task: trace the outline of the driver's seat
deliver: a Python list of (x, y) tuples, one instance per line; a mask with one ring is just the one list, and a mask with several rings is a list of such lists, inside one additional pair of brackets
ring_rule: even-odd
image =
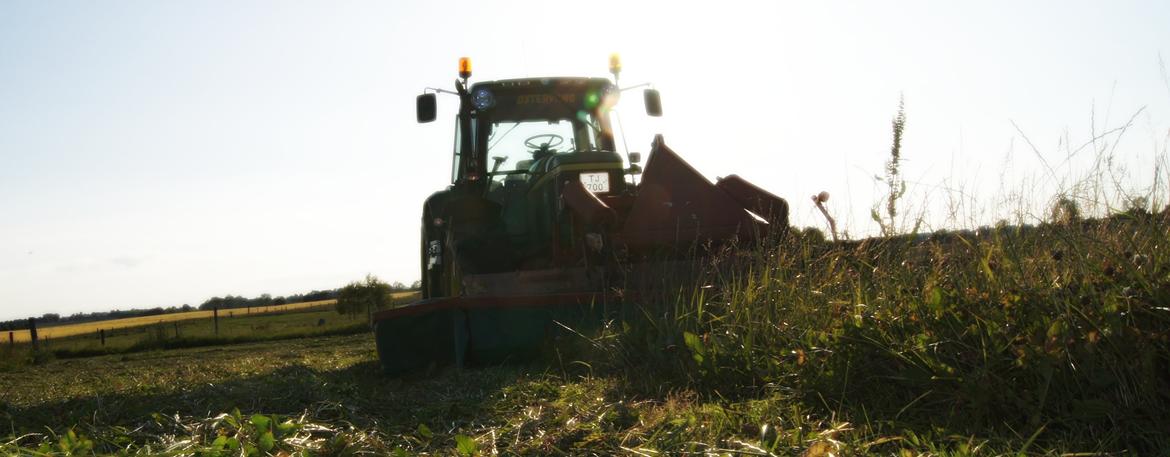
[(516, 170), (527, 172), (508, 175), (504, 181), (503, 195), (504, 201), (502, 212), (502, 218), (507, 233), (515, 245), (522, 245), (527, 238), (527, 192), (529, 188), (529, 173), (527, 173), (534, 162), (533, 160), (521, 160), (516, 163)]
[[(515, 174), (510, 174), (506, 176), (504, 181), (505, 187), (515, 186), (519, 183), (526, 182), (528, 181), (529, 173), (517, 173)], [(521, 171), (528, 172), (535, 160), (521, 160), (516, 163), (515, 168), (516, 171)]]

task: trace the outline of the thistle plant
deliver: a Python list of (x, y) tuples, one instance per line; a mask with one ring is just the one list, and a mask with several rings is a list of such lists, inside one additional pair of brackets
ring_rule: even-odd
[(901, 158), (901, 143), (906, 119), (904, 111), (904, 97), (900, 96), (896, 115), (892, 121), (893, 139), (889, 159), (886, 164), (885, 177), (876, 177), (880, 181), (884, 181), (887, 187), (888, 193), (885, 199), (885, 218), (881, 215), (876, 205), (871, 211), (871, 218), (880, 225), (882, 236), (892, 236), (896, 234), (896, 218), (898, 214), (897, 203), (904, 195), (906, 191), (906, 183), (900, 172)]

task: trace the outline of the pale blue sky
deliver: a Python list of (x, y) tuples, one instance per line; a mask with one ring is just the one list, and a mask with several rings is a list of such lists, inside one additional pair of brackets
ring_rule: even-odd
[[(686, 6), (625, 2), (457, 2), (453, 3), (232, 1), (212, 2), (54, 2), (10, 0), (0, 3), (0, 319), (32, 315), (198, 303), (215, 294), (287, 294), (336, 287), (370, 272), (392, 282), (417, 280), (418, 209), (426, 195), (447, 185), (454, 102), (441, 102), (440, 122), (420, 126), (413, 121), (413, 99), (424, 86), (450, 87), (459, 55), (474, 58), (475, 80), (540, 75), (605, 76), (608, 53), (622, 52), (625, 83), (652, 81), (662, 91), (666, 116), (660, 120), (641, 120), (637, 97), (623, 104), (632, 149), (646, 151), (651, 132), (664, 132), (670, 145), (711, 178), (736, 172), (790, 200), (795, 225), (822, 225), (807, 197), (823, 189), (834, 193), (829, 207), (855, 237), (877, 230), (867, 214), (879, 196), (872, 176), (881, 172), (890, 141), (889, 121), (903, 92), (909, 118), (904, 147), (911, 214), (925, 213), (928, 228), (964, 227), (1041, 213), (1056, 193), (1082, 177), (1095, 154), (1092, 150), (1069, 157), (1065, 143), (1080, 144), (1146, 108), (1114, 149), (1104, 148), (1131, 174), (1118, 179), (1125, 191), (1147, 191), (1170, 132), (1170, 89), (1158, 56), (1170, 58), (1170, 7), (1167, 2), (781, 2), (751, 3), (724, 1)], [(1011, 123), (1018, 124), (1056, 173), (1053, 179)]]

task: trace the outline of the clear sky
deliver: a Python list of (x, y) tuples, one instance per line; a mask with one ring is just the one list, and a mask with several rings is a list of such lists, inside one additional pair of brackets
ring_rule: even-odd
[[(0, 1), (0, 318), (199, 303), (214, 295), (280, 295), (338, 287), (367, 273), (408, 283), (417, 279), (418, 223), (423, 198), (448, 184), (454, 100), (442, 100), (438, 123), (415, 124), (413, 99), (425, 86), (451, 87), (459, 55), (474, 58), (474, 80), (549, 75), (605, 76), (608, 54), (620, 51), (624, 62), (623, 83), (652, 82), (662, 91), (665, 118), (644, 121), (638, 96), (621, 104), (632, 150), (647, 151), (652, 132), (662, 132), (675, 150), (711, 178), (736, 172), (790, 201), (795, 226), (823, 226), (808, 197), (824, 189), (832, 193), (829, 208), (853, 237), (876, 232), (869, 210), (880, 198), (879, 175), (890, 150), (890, 121), (902, 93), (908, 118), (903, 149), (907, 212), (924, 215), (925, 229), (969, 228), (1001, 219), (1035, 221), (1061, 189), (1075, 188), (1098, 157), (1112, 157), (1104, 202), (1122, 201), (1117, 191), (1148, 193), (1165, 158), (1170, 125), (1170, 85), (1162, 59), (1170, 59), (1170, 3), (1164, 1), (844, 2), (547, 2), (35, 1)], [(1131, 127), (1078, 150), (1094, 136), (1123, 125), (1137, 112)], [(1163, 173), (1156, 196), (1165, 205), (1166, 169)]]

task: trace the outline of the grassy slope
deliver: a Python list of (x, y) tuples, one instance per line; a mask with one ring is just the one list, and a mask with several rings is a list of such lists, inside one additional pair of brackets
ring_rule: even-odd
[[(532, 365), (465, 370), (441, 369), (400, 379), (379, 376), (369, 334), (61, 361), (0, 375), (0, 424), (9, 423), (13, 436), (71, 424), (101, 450), (207, 449), (220, 433), (254, 446), (337, 455), (360, 450), (383, 454), (396, 450), (446, 454), (476, 451), (533, 454), (701, 452), (792, 455), (931, 453), (937, 455), (1085, 452), (1160, 454), (1170, 447), (1165, 431), (1170, 403), (1170, 236), (1165, 214), (1064, 226), (995, 230), (975, 236), (945, 236), (914, 244), (907, 238), (832, 245), (796, 236), (771, 249), (724, 253), (698, 278), (643, 298), (647, 308), (590, 339), (569, 341), (551, 356)], [(295, 415), (282, 435), (270, 441), (247, 417), (254, 413)], [(60, 437), (28, 436), (0, 451), (46, 442), (59, 446)], [(239, 419), (220, 415), (236, 408), (245, 412)], [(66, 445), (84, 447), (86, 441), (64, 439)]]

